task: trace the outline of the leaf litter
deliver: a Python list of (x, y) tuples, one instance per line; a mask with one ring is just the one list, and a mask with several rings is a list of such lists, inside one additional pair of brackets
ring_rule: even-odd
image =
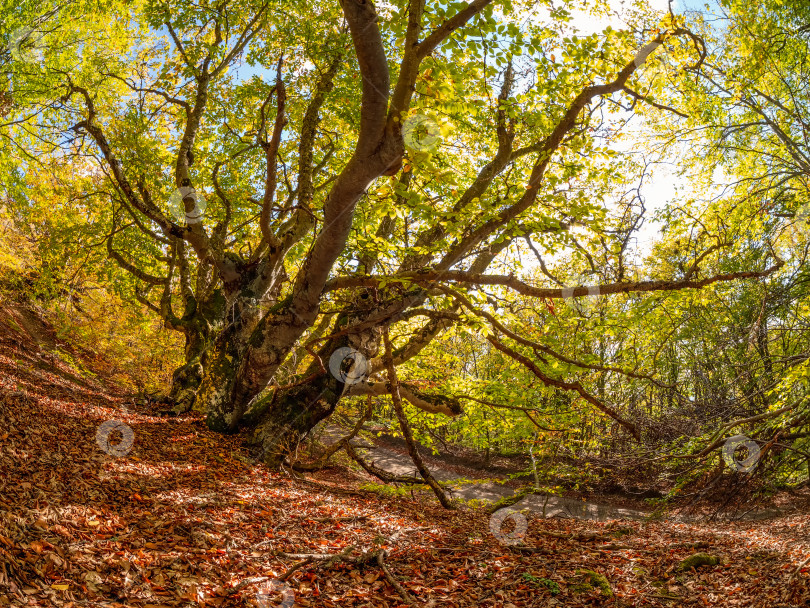
[[(158, 415), (157, 406), (132, 402), (121, 388), (106, 382), (99, 362), (85, 362), (97, 374), (90, 379), (60, 359), (36, 352), (17, 335), (2, 334), (0, 342), (0, 606), (124, 606), (156, 608), (196, 606), (274, 608), (282, 606), (357, 607), (441, 606), (446, 607), (708, 606), (768, 608), (810, 606), (810, 516), (796, 515), (761, 522), (681, 523), (663, 521), (603, 522), (545, 519), (528, 514), (527, 534), (517, 546), (500, 544), (489, 530), (489, 516), (482, 507), (443, 511), (429, 495), (386, 497), (359, 488), (367, 479), (360, 473), (334, 467), (303, 478), (269, 470), (249, 458), (240, 435), (224, 436), (209, 431), (198, 414), (167, 418)], [(107, 420), (121, 420), (133, 430), (134, 443), (126, 456), (114, 457), (101, 450), (95, 439), (98, 426)], [(679, 563), (699, 552), (718, 557), (717, 564), (680, 571)], [(593, 574), (601, 575), (608, 585), (596, 584)]]

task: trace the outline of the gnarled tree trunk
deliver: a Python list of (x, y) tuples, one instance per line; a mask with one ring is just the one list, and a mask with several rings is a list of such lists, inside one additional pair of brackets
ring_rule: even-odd
[(182, 366), (175, 370), (172, 376), (172, 384), (167, 399), (173, 405), (172, 409), (175, 414), (185, 413), (192, 409), (203, 375), (203, 368), (201, 359), (205, 346), (205, 337), (200, 333), (186, 334), (185, 362)]
[[(286, 456), (314, 426), (332, 414), (339, 401), (355, 382), (363, 382), (371, 371), (367, 365), (378, 353), (380, 345), (379, 329), (373, 325), (350, 334), (340, 333), (348, 326), (362, 325), (362, 321), (369, 316), (368, 301), (363, 300), (355, 309), (340, 314), (335, 322), (333, 334), (340, 334), (333, 338), (326, 340), (317, 352), (317, 357), (293, 385), (278, 389), (268, 398), (266, 404), (258, 404), (256, 409), (263, 409), (250, 442), (269, 466), (278, 466)], [(359, 353), (359, 359), (347, 358), (340, 362), (329, 362), (333, 354), (342, 348), (349, 348), (354, 353)], [(336, 364), (343, 364), (337, 370)]]
[(168, 327), (181, 331), (185, 334), (184, 364), (173, 372), (171, 389), (167, 398), (173, 406), (172, 411), (177, 415), (190, 411), (195, 405), (197, 392), (204, 376), (205, 352), (213, 339), (222, 329), (225, 318), (225, 300), (220, 290), (216, 289), (211, 291), (209, 296), (199, 301), (192, 296), (186, 298), (184, 315), (180, 319), (169, 317), (166, 322)]

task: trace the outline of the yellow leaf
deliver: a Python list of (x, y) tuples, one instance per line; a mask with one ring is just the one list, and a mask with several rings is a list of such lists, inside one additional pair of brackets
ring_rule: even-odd
[(96, 520), (90, 520), (87, 522), (89, 526), (94, 526), (92, 527), (98, 526), (100, 525), (100, 521)]
[(61, 591), (65, 591), (69, 589), (69, 584), (52, 584), (50, 588)]

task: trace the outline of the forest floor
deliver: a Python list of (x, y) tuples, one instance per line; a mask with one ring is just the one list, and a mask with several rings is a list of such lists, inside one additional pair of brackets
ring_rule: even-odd
[[(450, 498), (468, 501), (483, 501), (491, 504), (501, 499), (513, 496), (516, 490), (527, 485), (509, 477), (525, 471), (526, 467), (513, 460), (502, 458), (498, 468), (477, 466), (476, 460), (449, 456), (442, 452), (435, 454), (423, 446), (416, 444), (421, 456), (436, 480), (446, 484), (446, 489)], [(579, 494), (575, 497), (548, 495), (529, 495), (511, 506), (511, 510), (539, 513), (548, 518), (557, 517), (604, 521), (620, 519), (644, 519), (652, 511), (642, 501), (613, 496), (600, 496), (600, 503)], [(365, 449), (359, 450), (367, 461), (393, 475), (420, 476), (403, 441), (383, 434)], [(328, 445), (349, 433), (348, 429), (341, 430), (332, 427), (332, 436), (323, 443)], [(426, 487), (422, 492), (431, 493)]]
[[(482, 507), (445, 511), (428, 494), (385, 496), (362, 489), (362, 476), (337, 467), (303, 478), (273, 472), (250, 460), (242, 446), (243, 436), (224, 436), (209, 432), (198, 414), (165, 419), (150, 405), (136, 405), (125, 391), (105, 380), (104, 363), (58, 341), (50, 328), (18, 309), (0, 309), (0, 545), (0, 606), (120, 606), (149, 607), (202, 606), (284, 608), (295, 606), (354, 607), (443, 606), (451, 607), (686, 606), (794, 607), (810, 605), (810, 515), (793, 515), (762, 522), (689, 523), (666, 521), (584, 521), (528, 515), (526, 532), (517, 546), (496, 539), (498, 525)], [(120, 420), (132, 429), (132, 448), (119, 456), (107, 454), (97, 440), (100, 427), (110, 420)], [(711, 556), (714, 564), (681, 571), (680, 562), (698, 552)], [(498, 536), (507, 541), (513, 535), (507, 521)]]
[[(646, 493), (661, 497), (663, 492), (633, 486), (639, 481), (629, 479), (634, 471), (629, 471), (622, 484), (601, 482), (592, 487), (576, 489), (561, 489), (557, 495), (530, 494), (509, 507), (514, 510), (525, 510), (551, 517), (597, 520), (664, 518), (682, 522), (695, 522), (707, 520), (766, 520), (788, 515), (810, 513), (810, 490), (806, 487), (790, 490), (772, 491), (766, 496), (754, 497), (748, 487), (717, 488), (712, 492), (705, 492), (700, 500), (694, 498), (668, 502), (664, 511), (657, 513), (650, 502), (637, 496)], [(494, 465), (484, 466), (480, 454), (468, 454), (468, 450), (454, 446), (441, 446), (436, 453), (417, 442), (420, 455), (436, 479), (444, 483), (450, 496), (468, 501), (479, 500), (491, 503), (510, 496), (532, 483), (528, 463), (519, 458), (500, 456), (492, 459)], [(358, 450), (368, 462), (389, 473), (396, 475), (419, 476), (403, 439), (382, 432), (364, 444), (367, 449)], [(330, 427), (330, 432), (319, 439), (327, 445), (347, 435), (351, 430)], [(552, 476), (552, 484), (566, 481)], [(600, 486), (613, 485), (613, 491), (607, 491)], [(729, 497), (728, 491), (743, 493)], [(426, 487), (422, 492), (431, 493)]]

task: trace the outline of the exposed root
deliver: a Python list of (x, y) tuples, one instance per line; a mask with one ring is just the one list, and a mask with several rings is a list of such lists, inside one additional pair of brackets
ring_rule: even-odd
[(386, 580), (397, 592), (406, 604), (413, 605), (417, 603), (416, 598), (406, 590), (393, 574), (384, 561), (388, 553), (383, 549), (367, 551), (358, 556), (351, 556), (356, 547), (352, 544), (339, 554), (318, 554), (314, 553), (306, 554), (280, 553), (279, 556), (300, 560), (279, 577), (280, 581), (285, 581), (295, 572), (316, 562), (320, 568), (329, 568), (339, 563), (349, 563), (360, 566), (375, 564), (380, 568)]

